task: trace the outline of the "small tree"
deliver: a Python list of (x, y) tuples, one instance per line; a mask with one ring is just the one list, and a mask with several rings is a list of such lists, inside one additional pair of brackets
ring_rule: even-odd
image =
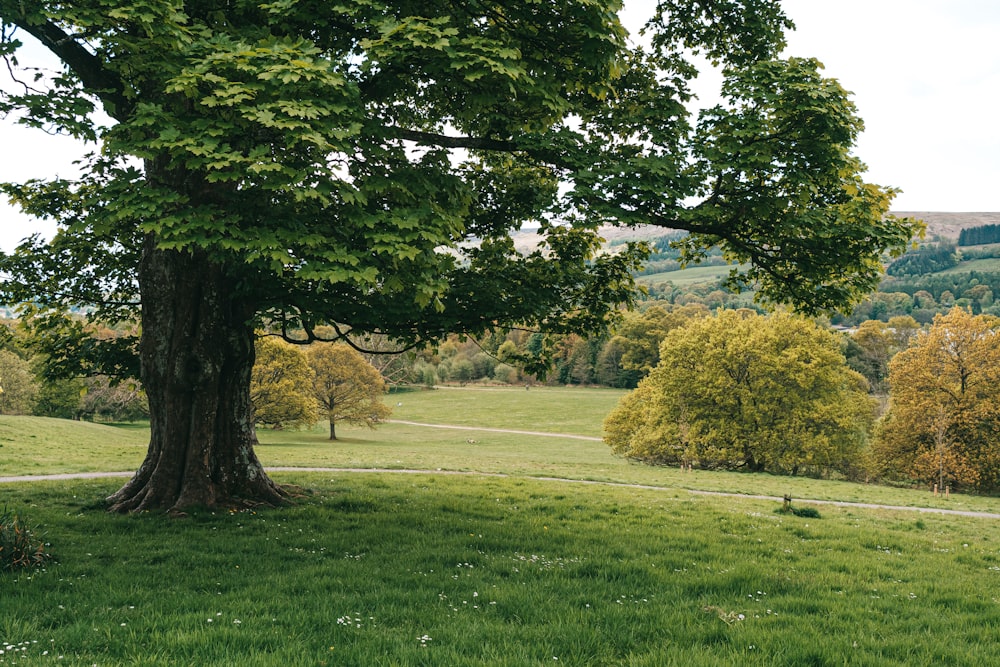
[(114, 421), (133, 421), (148, 418), (149, 414), (148, 401), (140, 384), (134, 381), (117, 382), (106, 376), (100, 375), (85, 379), (82, 383), (83, 388), (79, 396), (76, 414), (78, 418), (96, 421), (103, 419)]
[(463, 385), (476, 378), (476, 372), (473, 363), (466, 357), (462, 356), (455, 359), (451, 366), (450, 377)]
[(517, 379), (517, 370), (513, 367), (505, 363), (500, 363), (495, 366), (493, 373), (493, 379), (497, 382), (508, 384), (513, 384)]
[(32, 414), (39, 416), (67, 419), (79, 419), (81, 415), (83, 396), (87, 391), (87, 387), (83, 380), (78, 378), (47, 380), (41, 383), (37, 401), (34, 406)]
[(307, 348), (306, 356), (314, 374), (312, 384), (315, 399), (326, 412), (330, 426), (330, 440), (336, 440), (335, 423), (340, 421), (372, 428), (389, 416), (391, 409), (383, 403), (386, 384), (379, 372), (356, 351), (345, 343), (331, 344), (315, 344)]
[(276, 338), (266, 337), (258, 340), (255, 347), (257, 356), (251, 378), (251, 395), (256, 423), (271, 426), (275, 428), (312, 426), (317, 420), (317, 403), (310, 390), (313, 383), (313, 372), (303, 353), (295, 347)]

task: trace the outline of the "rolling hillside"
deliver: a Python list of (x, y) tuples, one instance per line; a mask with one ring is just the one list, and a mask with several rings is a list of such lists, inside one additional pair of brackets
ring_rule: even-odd
[(1000, 212), (927, 212), (893, 211), (894, 215), (912, 217), (923, 219), (927, 226), (927, 239), (938, 236), (944, 239), (957, 241), (959, 234), (962, 229), (991, 224), (1000, 224)]

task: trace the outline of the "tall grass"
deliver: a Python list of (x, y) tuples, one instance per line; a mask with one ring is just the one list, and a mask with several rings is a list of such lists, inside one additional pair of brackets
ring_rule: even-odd
[(995, 662), (995, 640), (1000, 620), (1000, 524), (990, 520), (823, 507), (821, 520), (775, 514), (780, 503), (741, 498), (694, 497), (679, 491), (551, 484), (540, 480), (418, 475), (284, 473), (277, 478), (308, 489), (295, 507), (252, 513), (200, 513), (176, 521), (154, 516), (109, 516), (90, 504), (113, 490), (114, 482), (92, 481), (8, 485), (3, 489), (13, 507), (27, 506), (49, 534), (60, 563), (30, 575), (0, 575), (0, 644), (28, 649), (0, 656), (0, 664), (143, 665), (737, 665), (986, 665)]

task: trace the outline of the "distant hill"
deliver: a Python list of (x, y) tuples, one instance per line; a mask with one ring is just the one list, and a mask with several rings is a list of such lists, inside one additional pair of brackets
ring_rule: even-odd
[[(991, 224), (1000, 224), (1000, 212), (937, 212), (891, 211), (895, 216), (921, 218), (927, 225), (927, 239), (937, 236), (956, 241), (962, 229)], [(646, 240), (662, 236), (673, 230), (649, 225), (632, 228), (602, 227), (599, 231), (600, 235), (609, 243), (616, 241), (631, 240)], [(539, 236), (534, 228), (516, 232), (512, 234), (516, 247), (521, 251), (529, 251), (537, 246)]]
[[(626, 227), (603, 226), (599, 230), (600, 236), (609, 244), (616, 241), (645, 240), (657, 238), (667, 234), (673, 230), (650, 225), (643, 225), (632, 228)], [(528, 229), (511, 233), (516, 248), (522, 252), (533, 250), (537, 245), (540, 239), (537, 229)]]
[(931, 212), (891, 211), (895, 216), (921, 218), (927, 225), (927, 239), (932, 238), (936, 235), (942, 238), (957, 241), (962, 229), (991, 224), (1000, 224), (1000, 212)]

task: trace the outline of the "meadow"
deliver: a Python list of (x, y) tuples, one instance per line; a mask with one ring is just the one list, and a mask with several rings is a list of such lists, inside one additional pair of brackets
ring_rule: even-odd
[(960, 262), (955, 266), (937, 273), (948, 274), (967, 273), (975, 271), (982, 273), (995, 273), (1000, 271), (1000, 258), (993, 257), (989, 258), (973, 259)]
[(700, 266), (696, 265), (680, 270), (642, 276), (636, 280), (638, 284), (654, 285), (665, 282), (670, 282), (677, 286), (684, 286), (707, 282), (712, 282), (722, 279), (728, 275), (732, 267), (727, 265), (719, 266)]
[[(0, 665), (541, 665), (981, 665), (993, 663), (1000, 620), (1000, 523), (996, 519), (810, 503), (809, 498), (997, 512), (998, 500), (816, 480), (650, 468), (615, 459), (601, 442), (578, 438), (445, 429), (389, 423), (374, 431), (347, 428), (341, 441), (326, 441), (325, 428), (299, 432), (261, 432), (260, 458), (269, 466), (381, 469), (273, 472), (275, 478), (298, 492), (294, 506), (271, 510), (194, 513), (183, 519), (106, 515), (99, 501), (123, 482), (119, 479), (19, 482), (0, 485), (2, 502), (42, 528), (58, 561), (41, 572), (0, 574)], [(392, 395), (396, 420), (599, 437), (601, 419), (621, 394), (613, 390), (523, 389), (448, 389)], [(5, 417), (0, 418), (0, 476), (137, 466), (144, 451), (144, 429)], [(792, 493), (795, 506), (816, 507), (819, 519), (779, 514), (780, 501), (744, 496), (710, 496), (690, 490), (777, 495)]]

